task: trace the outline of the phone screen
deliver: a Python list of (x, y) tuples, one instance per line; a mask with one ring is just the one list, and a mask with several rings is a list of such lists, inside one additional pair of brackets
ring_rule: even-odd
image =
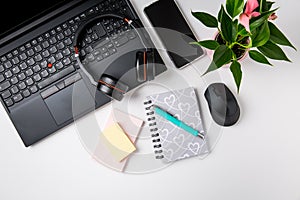
[(181, 68), (198, 58), (202, 56), (204, 53), (203, 49), (197, 45), (192, 45), (189, 43), (197, 41), (195, 36), (189, 26), (174, 0), (159, 0), (148, 6), (144, 10), (145, 13), (154, 27), (156, 31), (167, 51), (170, 57), (174, 63), (177, 68)]

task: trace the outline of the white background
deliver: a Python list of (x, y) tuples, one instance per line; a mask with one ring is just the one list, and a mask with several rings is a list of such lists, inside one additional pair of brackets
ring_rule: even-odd
[[(283, 48), (294, 64), (273, 61), (274, 67), (268, 67), (255, 63), (248, 59), (243, 62), (244, 77), (240, 93), (238, 97), (242, 110), (242, 115), (238, 124), (230, 128), (223, 129), (223, 134), (212, 154), (203, 160), (195, 159), (188, 159), (183, 162), (179, 162), (163, 170), (153, 173), (140, 175), (122, 174), (111, 170), (101, 165), (93, 159), (82, 146), (74, 125), (69, 126), (30, 148), (25, 148), (2, 106), (0, 110), (0, 200), (10, 200), (29, 199), (34, 200), (67, 199), (78, 200), (111, 199), (115, 200), (128, 199), (134, 200), (173, 199), (238, 200), (300, 200), (300, 133), (299, 129), (300, 109), (300, 54), (288, 48)], [(275, 4), (281, 8), (277, 13), (279, 17), (276, 23), (285, 34), (289, 37), (296, 47), (300, 48), (299, 30), (298, 25), (300, 1), (292, 0), (288, 1), (278, 0)], [(178, 0), (181, 7), (187, 18), (201, 39), (209, 39), (215, 31), (206, 28), (191, 16), (190, 11), (206, 11), (216, 15), (220, 7), (221, 0)], [(144, 6), (151, 2), (147, 0), (131, 0), (146, 25), (150, 25), (142, 12)], [(235, 91), (235, 85), (228, 69), (221, 69), (222, 80), (227, 83), (231, 90)], [(209, 58), (204, 58), (194, 64), (199, 67), (199, 71), (204, 71), (209, 63)], [(193, 77), (194, 73), (187, 73), (192, 69), (188, 67), (181, 72)], [(107, 107), (98, 111), (98, 117), (110, 109)]]

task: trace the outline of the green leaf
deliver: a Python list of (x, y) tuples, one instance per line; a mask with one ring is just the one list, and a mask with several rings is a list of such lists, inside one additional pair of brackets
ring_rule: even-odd
[(275, 9), (274, 10), (263, 13), (258, 17), (254, 18), (251, 20), (250, 21), (250, 29), (251, 31), (259, 27), (264, 23), (267, 21), (268, 21), (269, 16), (275, 12), (275, 11), (279, 8)]
[(237, 36), (238, 32), (238, 19), (236, 19), (232, 24), (232, 40), (235, 41), (236, 41), (238, 34)]
[(244, 0), (226, 0), (226, 9), (229, 15), (233, 18), (240, 14), (243, 10), (244, 4)]
[(272, 66), (272, 65), (267, 59), (264, 55), (259, 52), (255, 50), (251, 50), (250, 52), (249, 50), (249, 55), (252, 60), (253, 58), (253, 60), (263, 64), (266, 64)]
[(225, 12), (224, 11), (221, 19), (221, 31), (223, 36), (225, 40), (231, 43), (233, 42), (233, 24), (232, 19), (228, 16), (229, 15)]
[(192, 12), (192, 15), (196, 18), (206, 26), (212, 28), (216, 28), (218, 27), (218, 23), (217, 19), (213, 16), (207, 13), (201, 12)]
[(269, 22), (268, 23), (270, 30), (270, 40), (274, 43), (281, 45), (288, 46), (294, 48), (296, 50), (297, 50), (285, 36), (273, 23)]
[(290, 60), (279, 46), (275, 44), (270, 41), (269, 40), (266, 44), (260, 47), (258, 47), (258, 50), (262, 53), (267, 57), (276, 60), (282, 60), (286, 61), (291, 62)]
[(257, 8), (257, 12), (258, 11), (261, 13), (269, 10), (267, 10), (267, 5), (266, 0), (259, 0), (259, 11)]
[(231, 65), (230, 68), (230, 69), (232, 73), (237, 87), (238, 93), (239, 93), (241, 81), (242, 79), (242, 74), (243, 74), (241, 70), (241, 65), (238, 61), (234, 60)]
[(222, 17), (224, 12), (225, 12), (224, 6), (222, 5), (221, 4), (221, 8), (218, 14), (218, 21), (221, 22)]
[(207, 41), (194, 42), (190, 44), (195, 44), (206, 48), (212, 50), (216, 50), (220, 45), (217, 41), (213, 40), (205, 40)]
[(267, 7), (267, 11), (271, 9), (272, 7), (272, 5), (276, 2), (272, 2), (268, 1), (265, 3), (267, 4), (266, 9)]
[(243, 25), (242, 24), (238, 24), (238, 35), (240, 35), (245, 37), (246, 36), (250, 36), (251, 34), (247, 32), (247, 31)]
[(259, 27), (255, 33), (256, 34), (253, 34), (251, 38), (252, 38), (252, 46), (255, 47), (263, 46), (265, 43), (269, 41), (270, 37), (270, 31), (267, 20), (261, 27)]
[(231, 49), (230, 49), (225, 45), (220, 45), (215, 51), (213, 56), (213, 60), (208, 69), (205, 73), (206, 74), (215, 70), (216, 70), (226, 64), (230, 62), (232, 58), (233, 53)]

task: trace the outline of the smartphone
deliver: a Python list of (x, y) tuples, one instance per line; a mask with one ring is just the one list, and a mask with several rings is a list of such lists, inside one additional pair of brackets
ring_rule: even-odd
[(192, 45), (189, 43), (197, 41), (197, 39), (180, 9), (175, 1), (176, 0), (159, 0), (144, 8), (144, 11), (150, 22), (155, 29), (165, 48), (169, 56), (177, 68), (181, 69), (190, 63), (204, 55), (204, 51), (200, 46), (196, 45)]

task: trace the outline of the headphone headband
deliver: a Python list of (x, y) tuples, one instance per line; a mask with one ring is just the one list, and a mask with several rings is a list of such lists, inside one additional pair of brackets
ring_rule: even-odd
[[(127, 18), (120, 15), (114, 14), (102, 14), (104, 15), (99, 15), (86, 20), (83, 24), (81, 24), (79, 28), (77, 30), (74, 36), (73, 47), (74, 45), (75, 50), (75, 54), (79, 55), (79, 40), (83, 33), (84, 29), (85, 29), (90, 25), (94, 23), (100, 19), (105, 18), (113, 18), (122, 20), (135, 28), (135, 29), (139, 27), (139, 25), (138, 24), (132, 25), (133, 21), (128, 19)], [(140, 38), (141, 40), (143, 39), (141, 38)]]
[[(146, 33), (141, 33), (137, 28), (142, 27), (139, 24), (122, 16), (115, 14), (102, 14), (104, 15), (99, 15), (88, 19), (80, 25), (75, 34), (73, 44), (75, 52), (75, 57), (80, 68), (83, 71), (90, 81), (92, 85), (96, 86), (102, 92), (111, 97), (120, 101), (124, 96), (122, 95), (128, 91), (129, 87), (117, 79), (106, 74), (102, 75), (99, 81), (95, 81), (93, 77), (85, 68), (81, 62), (80, 53), (82, 47), (79, 41), (84, 37), (85, 30), (89, 26), (93, 25), (103, 18), (113, 18), (117, 19), (122, 20), (134, 29), (144, 47), (143, 62), (144, 65), (143, 70), (144, 68), (143, 78), (137, 80), (141, 82), (146, 80), (147, 70), (144, 69), (148, 67), (146, 59), (147, 59), (148, 47), (146, 46), (147, 42), (144, 38)], [(154, 71), (151, 72), (154, 74)], [(139, 61), (136, 62), (139, 63)], [(136, 68), (139, 69), (139, 67)]]

